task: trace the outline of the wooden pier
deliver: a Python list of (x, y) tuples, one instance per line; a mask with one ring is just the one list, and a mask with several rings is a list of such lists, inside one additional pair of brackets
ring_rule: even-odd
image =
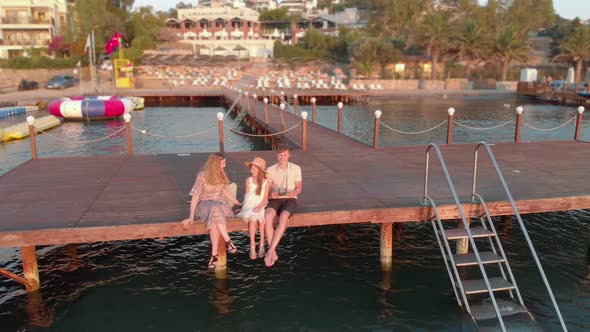
[(534, 98), (550, 102), (554, 102), (564, 104), (568, 103), (570, 101), (577, 105), (585, 105), (589, 99), (585, 97), (578, 95), (574, 89), (574, 91), (566, 89), (566, 84), (563, 85), (562, 89), (551, 88), (548, 84), (538, 84), (534, 82), (519, 82), (517, 86), (517, 98), (524, 97)]
[[(197, 172), (210, 153), (139, 155), (129, 155), (32, 159), (0, 177), (0, 247), (22, 247), (25, 281), (14, 279), (25, 284), (30, 292), (40, 286), (34, 246), (184, 236), (207, 233), (201, 222), (189, 230), (183, 228), (180, 221), (188, 216), (189, 192)], [(321, 126), (290, 112), (264, 102), (263, 96), (245, 96), (228, 90), (224, 94), (229, 103), (238, 98), (249, 114), (247, 120), (257, 133), (275, 133), (291, 128), (281, 136), (294, 147), (292, 161), (302, 166), (303, 174), (303, 192), (298, 203), (298, 213), (289, 221), (289, 227), (299, 227), (359, 223), (381, 224), (381, 257), (386, 266), (393, 248), (392, 223), (426, 221), (432, 214), (431, 208), (422, 205), (425, 161), (425, 146), (374, 148)], [(521, 214), (582, 209), (590, 208), (590, 146), (587, 142), (573, 140), (526, 143), (500, 143), (492, 146)], [(470, 204), (474, 144), (448, 144), (441, 148), (467, 214), (474, 217), (481, 214), (480, 205)], [(489, 163), (483, 158), (478, 172), (480, 193), (485, 197), (492, 216), (511, 215), (512, 210)], [(256, 156), (263, 157), (270, 165), (277, 160), (274, 151), (226, 152), (229, 174), (238, 185), (238, 199), (242, 198), (244, 180), (249, 174), (243, 163)], [(437, 201), (442, 220), (460, 218), (437, 163), (431, 172), (430, 193)], [(241, 219), (233, 218), (227, 223), (230, 231), (244, 230), (247, 226)]]

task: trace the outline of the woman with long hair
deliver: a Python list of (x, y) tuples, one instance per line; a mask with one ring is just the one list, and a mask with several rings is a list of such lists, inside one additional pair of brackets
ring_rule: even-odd
[(208, 268), (212, 269), (216, 267), (218, 251), (218, 247), (219, 235), (225, 240), (227, 252), (234, 254), (237, 252), (237, 248), (231, 240), (228, 234), (226, 226), (226, 218), (234, 215), (231, 209), (230, 203), (234, 205), (240, 205), (240, 202), (229, 192), (227, 188), (229, 180), (225, 172), (226, 162), (225, 156), (221, 153), (213, 153), (209, 157), (206, 163), (198, 174), (190, 194), (192, 196), (189, 213), (189, 217), (181, 222), (187, 230), (193, 224), (195, 216), (204, 222), (209, 232), (211, 243), (211, 257), (208, 264)]

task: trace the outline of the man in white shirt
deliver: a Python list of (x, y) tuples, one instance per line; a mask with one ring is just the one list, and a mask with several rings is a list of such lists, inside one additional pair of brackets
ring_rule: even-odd
[[(294, 214), (296, 209), (297, 196), (302, 192), (302, 176), (300, 166), (289, 162), (290, 155), (290, 151), (288, 147), (284, 146), (277, 149), (277, 157), (278, 163), (273, 165), (267, 169), (267, 177), (271, 185), (271, 190), (269, 194), (269, 201), (265, 213), (265, 228), (269, 249), (264, 259), (266, 267), (271, 267), (278, 259), (276, 249), (286, 229), (288, 218)], [(278, 226), (274, 230), (273, 223), (274, 219), (278, 214), (279, 220)]]

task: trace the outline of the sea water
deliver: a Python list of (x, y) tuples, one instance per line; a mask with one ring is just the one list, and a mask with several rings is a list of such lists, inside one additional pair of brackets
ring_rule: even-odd
[[(379, 227), (375, 225), (348, 225), (289, 229), (279, 247), (280, 261), (268, 270), (261, 261), (248, 259), (248, 236), (239, 232), (232, 236), (241, 252), (228, 258), (228, 279), (218, 281), (207, 269), (209, 241), (206, 235), (175, 238), (39, 247), (38, 256), (42, 287), (40, 292), (28, 296), (21, 285), (4, 278), (0, 279), (0, 331), (305, 331), (471, 331), (477, 329), (470, 318), (458, 307), (430, 223), (409, 223), (396, 228), (394, 235), (393, 272), (382, 273), (379, 264)], [(472, 128), (490, 128), (515, 119), (514, 98), (491, 96), (441, 98), (400, 98), (376, 105), (345, 106), (344, 133), (366, 143), (371, 143), (375, 109), (383, 110), (382, 122), (389, 127), (404, 132), (427, 132), (412, 135), (381, 128), (381, 146), (445, 142), (447, 124), (428, 130), (447, 119), (447, 108), (455, 107), (455, 121)], [(567, 325), (571, 331), (590, 330), (590, 257), (589, 248), (590, 212), (584, 210), (523, 216)], [(183, 136), (204, 131), (216, 124), (215, 114), (224, 109), (217, 107), (188, 108), (148, 107), (144, 112), (133, 112), (134, 152), (139, 154), (213, 152), (218, 146), (216, 128), (196, 137), (176, 139), (169, 136)], [(558, 330), (559, 324), (518, 225), (494, 219), (526, 304), (536, 321), (521, 317), (510, 322), (512, 330)], [(46, 135), (38, 135), (39, 157), (126, 154), (124, 131), (109, 139), (87, 144), (120, 130), (123, 121), (109, 120), (97, 122), (68, 122)], [(575, 116), (575, 108), (525, 103), (524, 121), (536, 128), (549, 129), (562, 125)], [(492, 130), (479, 130), (455, 125), (454, 141), (460, 143), (482, 141), (512, 141), (514, 133), (514, 122)], [(0, 173), (4, 173), (31, 158), (27, 139), (0, 144)], [(573, 139), (573, 122), (555, 131), (537, 131), (525, 126), (522, 132), (522, 141)], [(263, 150), (269, 148), (261, 139), (253, 140), (226, 130), (225, 145), (227, 151)], [(0, 251), (2, 267), (17, 273), (21, 272), (18, 248), (5, 248)], [(318, 106), (318, 123), (336, 129), (337, 109), (332, 106)], [(586, 124), (581, 137), (587, 139), (590, 132)], [(17, 117), (3, 123), (23, 121)]]

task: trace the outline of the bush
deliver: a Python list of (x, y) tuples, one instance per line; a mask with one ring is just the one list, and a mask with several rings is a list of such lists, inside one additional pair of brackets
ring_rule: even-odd
[(73, 57), (64, 59), (60, 58), (52, 59), (48, 57), (44, 56), (40, 56), (26, 57), (19, 56), (6, 60), (2, 60), (0, 64), (2, 68), (11, 69), (33, 69), (37, 68), (50, 69), (63, 69), (74, 68), (80, 59), (78, 58), (73, 58)]

